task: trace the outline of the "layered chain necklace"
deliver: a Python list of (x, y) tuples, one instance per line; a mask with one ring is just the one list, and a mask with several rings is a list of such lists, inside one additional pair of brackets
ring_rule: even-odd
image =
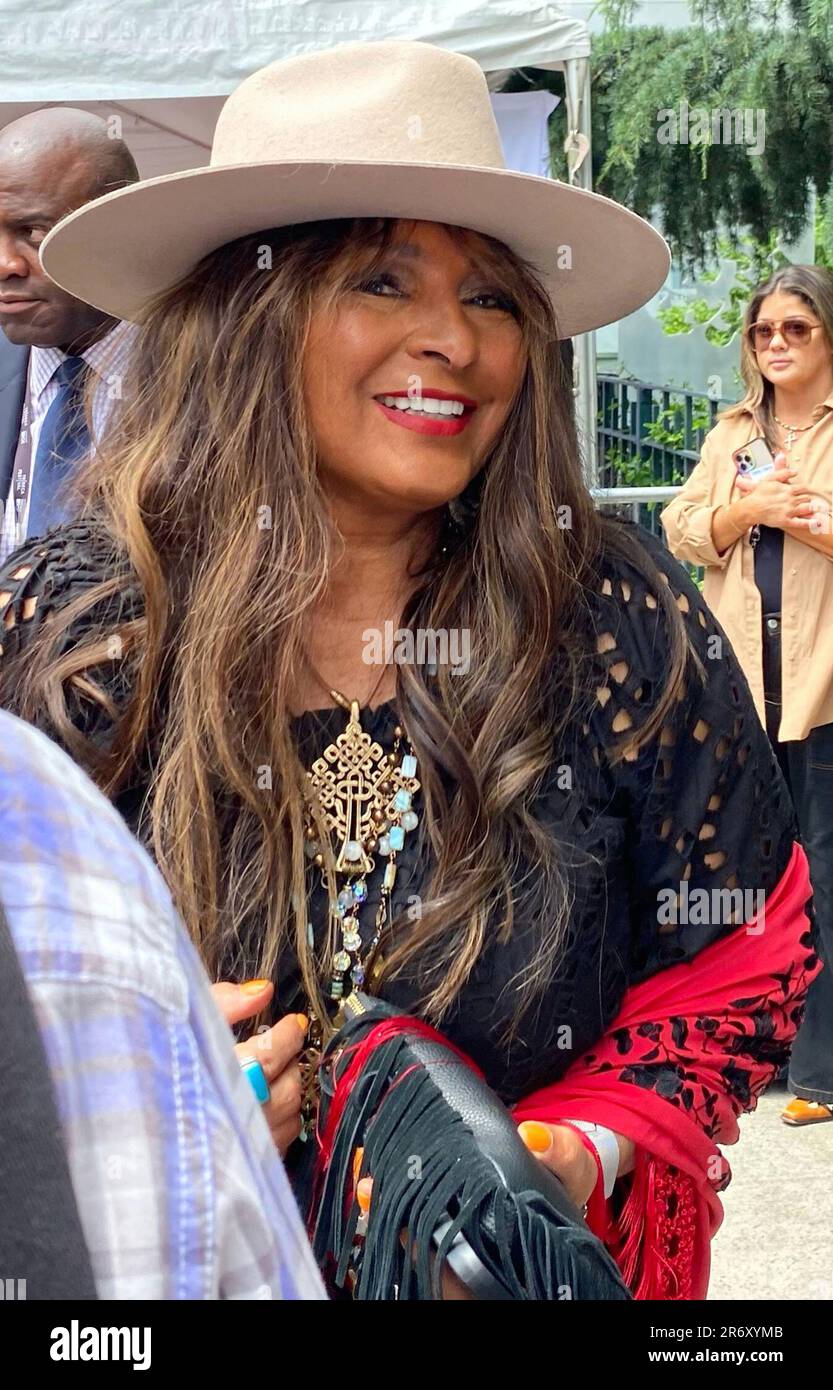
[[(819, 423), (818, 419), (812, 420), (810, 424), (802, 427), (787, 424), (781, 421), (773, 411), (773, 418), (778, 425), (786, 435), (785, 448), (787, 452), (791, 449), (795, 441), (796, 435), (805, 433)], [(815, 410), (819, 409), (818, 405)]]
[[(368, 965), (392, 916), (391, 900), (397, 873), (397, 855), (404, 847), (406, 834), (417, 827), (419, 819), (411, 804), (419, 788), (416, 755), (401, 725), (395, 726), (393, 748), (388, 752), (362, 728), (360, 703), (330, 689), (331, 699), (348, 713), (346, 727), (308, 769), (305, 853), (319, 869), (328, 904), (328, 941), (332, 972), (325, 992), (335, 1007), (334, 1025), (338, 1028), (353, 992), (365, 984)], [(309, 1045), (302, 1061), (304, 1092), (302, 1111), (302, 1137), (306, 1139), (313, 1126), (317, 1107), (317, 1069), (324, 1032), (323, 1022), (311, 1010)], [(368, 878), (376, 867), (376, 855), (386, 860), (379, 904), (367, 944), (363, 946), (359, 915), (368, 898)], [(313, 804), (324, 819), (335, 869), (330, 872), (312, 813)], [(311, 949), (315, 943), (312, 922), (307, 923), (307, 939)], [(366, 704), (368, 708), (387, 670), (386, 665)], [(312, 667), (317, 680), (327, 688)]]

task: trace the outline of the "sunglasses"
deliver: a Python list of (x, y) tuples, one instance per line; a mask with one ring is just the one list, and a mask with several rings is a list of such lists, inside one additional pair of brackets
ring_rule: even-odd
[(781, 335), (788, 345), (805, 345), (811, 341), (812, 332), (822, 327), (820, 323), (812, 323), (808, 320), (800, 317), (792, 317), (781, 321), (761, 320), (747, 328), (747, 337), (753, 349), (759, 351), (769, 346), (776, 332), (780, 330)]

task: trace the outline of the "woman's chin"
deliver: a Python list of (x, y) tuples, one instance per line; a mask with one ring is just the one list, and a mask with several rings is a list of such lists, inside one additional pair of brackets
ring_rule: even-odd
[(361, 479), (355, 478), (351, 484), (355, 499), (365, 495), (369, 505), (377, 506), (381, 503), (392, 511), (422, 513), (443, 508), (463, 491), (471, 479), (471, 471), (465, 468), (444, 470), (441, 476), (434, 472), (429, 473), (423, 468), (411, 471), (401, 467), (395, 471), (390, 469), (375, 475), (364, 474)]
[(796, 372), (791, 366), (780, 368), (772, 366), (768, 370), (768, 378), (772, 384), (781, 384), (795, 386), (803, 385), (802, 375)]

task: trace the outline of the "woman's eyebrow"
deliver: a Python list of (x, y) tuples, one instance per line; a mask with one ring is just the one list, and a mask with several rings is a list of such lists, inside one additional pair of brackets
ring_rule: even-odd
[(408, 258), (415, 259), (423, 257), (423, 252), (421, 247), (413, 243), (400, 242), (391, 244), (388, 249), (390, 254), (397, 258)]
[(35, 210), (35, 211), (21, 213), (9, 219), (9, 225), (15, 227), (21, 227), (33, 224), (50, 224), (57, 220), (59, 215), (52, 211)]

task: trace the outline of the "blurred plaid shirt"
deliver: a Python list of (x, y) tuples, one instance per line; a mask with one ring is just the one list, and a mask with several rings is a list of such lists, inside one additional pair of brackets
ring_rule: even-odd
[(216, 1007), (203, 968), (177, 917), (159, 873), (109, 803), (60, 749), (34, 729), (0, 710), (0, 894), (42, 1034), (63, 1125), (73, 1185), (101, 1299), (313, 1299), (325, 1296), (287, 1179), (255, 1097), (234, 1056), (231, 1033)]

